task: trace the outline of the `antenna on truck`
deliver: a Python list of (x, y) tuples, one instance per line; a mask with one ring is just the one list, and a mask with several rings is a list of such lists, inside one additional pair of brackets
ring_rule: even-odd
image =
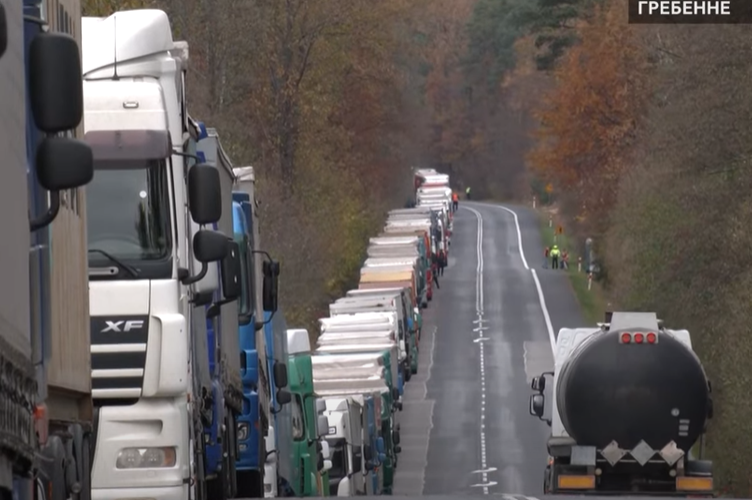
[(113, 43), (114, 59), (114, 71), (113, 80), (120, 80), (117, 71), (117, 20), (118, 16), (116, 12), (114, 15), (113, 36), (114, 45)]

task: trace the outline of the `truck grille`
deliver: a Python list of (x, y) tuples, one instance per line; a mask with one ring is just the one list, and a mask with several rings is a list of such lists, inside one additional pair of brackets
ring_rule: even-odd
[(91, 316), (91, 343), (92, 395), (95, 400), (140, 398), (142, 391), (148, 340), (148, 332), (149, 316)]

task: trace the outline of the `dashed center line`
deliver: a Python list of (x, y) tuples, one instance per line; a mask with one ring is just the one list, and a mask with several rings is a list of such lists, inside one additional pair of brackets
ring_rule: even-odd
[(482, 332), (488, 328), (482, 325), (487, 322), (483, 317), (484, 304), (483, 289), (483, 253), (482, 249), (483, 239), (483, 222), (482, 215), (477, 210), (464, 206), (475, 214), (477, 221), (477, 256), (476, 279), (476, 310), (477, 318), (473, 321), (473, 325), (479, 325), (472, 330), (478, 333), (478, 337), (474, 339), (474, 343), (478, 343), (479, 349), (481, 392), (480, 427), (481, 467), (480, 472), (483, 483), (471, 485), (474, 487), (481, 487), (485, 496), (489, 494), (489, 487), (498, 483), (488, 481), (488, 473), (496, 469), (489, 469), (487, 465), (487, 454), (485, 424), (486, 410), (486, 388), (484, 344), (487, 339)]

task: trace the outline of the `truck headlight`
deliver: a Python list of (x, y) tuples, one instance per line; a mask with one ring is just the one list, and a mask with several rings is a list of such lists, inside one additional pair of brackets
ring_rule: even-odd
[(150, 448), (125, 448), (120, 451), (117, 458), (116, 465), (116, 469), (134, 469), (157, 468), (167, 468), (174, 467), (176, 463), (176, 448), (172, 447)]
[(247, 423), (238, 423), (237, 428), (237, 440), (239, 441), (243, 441), (249, 438), (249, 424)]

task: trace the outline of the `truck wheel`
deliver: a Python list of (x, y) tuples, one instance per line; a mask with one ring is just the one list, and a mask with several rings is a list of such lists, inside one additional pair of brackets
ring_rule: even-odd
[(237, 487), (238, 491), (237, 496), (239, 498), (264, 498), (264, 489), (263, 474), (258, 471), (248, 470), (250, 471), (240, 471), (236, 473)]
[(412, 370), (409, 365), (405, 367), (404, 372), (404, 379), (406, 382), (410, 380), (412, 376)]

